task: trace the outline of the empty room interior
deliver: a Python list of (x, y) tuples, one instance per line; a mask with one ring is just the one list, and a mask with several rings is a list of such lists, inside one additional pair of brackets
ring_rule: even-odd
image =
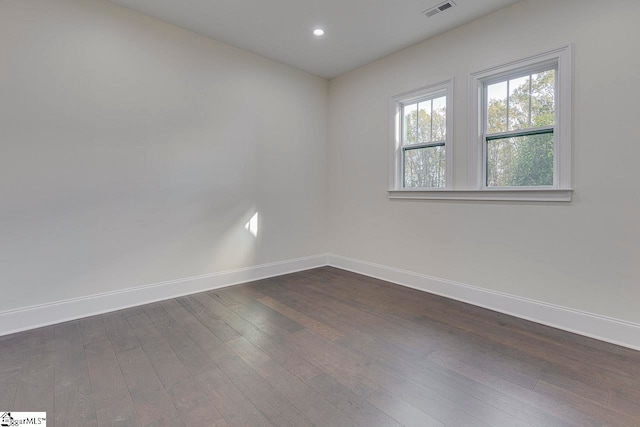
[(640, 1), (577, 0), (0, 0), (0, 425), (59, 426), (375, 427), (380, 426), (640, 426), (640, 25)]

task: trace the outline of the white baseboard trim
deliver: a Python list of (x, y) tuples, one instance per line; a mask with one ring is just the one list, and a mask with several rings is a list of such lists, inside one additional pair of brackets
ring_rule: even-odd
[(329, 254), (328, 264), (334, 267), (449, 298), (567, 331), (636, 350), (640, 350), (640, 324), (629, 322), (512, 295), (404, 270), (360, 260)]
[(0, 312), (0, 336), (163, 300), (229, 286), (329, 265), (334, 267), (456, 300), (614, 344), (640, 351), (640, 324), (620, 320), (486, 289), (396, 268), (332, 254), (317, 255), (164, 282), (40, 305)]
[(328, 254), (294, 259), (186, 278), (88, 296), (23, 308), (0, 312), (0, 336), (113, 311), (200, 292), (315, 268), (327, 265)]

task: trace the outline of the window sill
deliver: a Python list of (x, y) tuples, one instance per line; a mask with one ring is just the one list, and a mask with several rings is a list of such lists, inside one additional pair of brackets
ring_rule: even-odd
[(572, 201), (573, 189), (501, 189), (479, 190), (424, 190), (420, 189), (416, 190), (388, 190), (389, 199), (441, 200), (482, 201), (494, 201), (559, 202), (568, 202)]

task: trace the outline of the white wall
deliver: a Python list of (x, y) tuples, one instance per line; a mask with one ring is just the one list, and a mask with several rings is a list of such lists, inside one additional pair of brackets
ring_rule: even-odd
[[(327, 81), (136, 13), (104, 1), (78, 0), (1, 0), (0, 5), (0, 278), (2, 311), (225, 270), (322, 253), (326, 252), (326, 185)], [(256, 239), (243, 226), (257, 210), (259, 214), (259, 232)]]
[[(614, 7), (604, 7), (601, 1), (569, 0), (526, 0), (330, 81), (329, 175), (331, 251), (335, 254), (390, 266), (633, 322), (640, 322), (640, 168), (639, 83), (640, 58), (638, 54), (640, 2), (633, 0), (617, 1)], [(575, 43), (573, 174), (575, 197), (572, 203), (537, 203), (394, 201), (388, 200), (388, 102), (391, 95), (455, 77), (454, 107), (455, 185), (466, 185), (467, 150), (468, 80), (469, 73), (570, 44)]]

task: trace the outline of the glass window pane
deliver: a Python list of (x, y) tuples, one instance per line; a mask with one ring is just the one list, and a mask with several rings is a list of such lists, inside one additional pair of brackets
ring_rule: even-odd
[(498, 83), (487, 86), (487, 133), (495, 133), (507, 131), (507, 81)]
[(555, 124), (555, 70), (554, 69), (532, 75), (532, 126), (536, 127), (551, 126)]
[(530, 94), (530, 76), (528, 75), (515, 79), (511, 79), (509, 82), (509, 107), (508, 111), (509, 121), (509, 125), (508, 130), (520, 130), (530, 128), (529, 118)]
[(431, 133), (431, 112), (432, 100), (424, 101), (418, 104), (418, 142), (423, 143), (432, 142)]
[(402, 140), (403, 144), (415, 144), (417, 141), (417, 104), (411, 104), (403, 107), (403, 138)]
[(554, 139), (553, 133), (515, 137), (487, 141), (487, 187), (530, 186), (548, 186), (553, 185), (553, 161)]
[(406, 188), (416, 188), (420, 187), (425, 188), (437, 188), (445, 186), (445, 146), (438, 146), (436, 147), (430, 147), (405, 151), (404, 168), (404, 183)]
[(433, 132), (432, 141), (444, 141), (446, 138), (446, 96), (442, 96), (444, 97), (437, 98), (433, 100), (433, 113), (432, 118)]

